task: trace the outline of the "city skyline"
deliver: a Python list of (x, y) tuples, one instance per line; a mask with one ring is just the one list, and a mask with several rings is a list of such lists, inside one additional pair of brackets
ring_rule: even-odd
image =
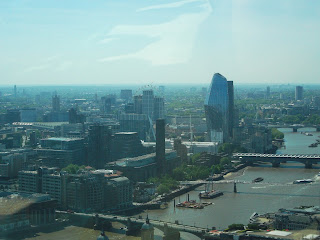
[(318, 28), (320, 3), (313, 1), (255, 1), (251, 0), (235, 1), (184, 0), (172, 2), (166, 1), (155, 1), (151, 4), (135, 1), (123, 3), (98, 1), (94, 3), (87, 1), (76, 2), (70, 1), (67, 5), (53, 1), (45, 2), (37, 1), (7, 2), (0, 2), (1, 58), (2, 85), (45, 85), (130, 84), (166, 84), (170, 83), (181, 84), (208, 83), (214, 72), (221, 72), (228, 78), (240, 84), (251, 83), (274, 84), (284, 83), (298, 84), (302, 82), (316, 85), (320, 71), (316, 65), (320, 49), (317, 43), (320, 35)]

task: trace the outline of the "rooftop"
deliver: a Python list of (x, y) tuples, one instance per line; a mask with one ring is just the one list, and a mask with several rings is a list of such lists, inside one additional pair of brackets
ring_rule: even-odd
[(116, 177), (118, 178), (113, 178), (112, 181), (119, 182), (123, 182), (128, 181), (130, 180), (126, 177)]
[(69, 141), (80, 140), (80, 138), (73, 138), (59, 137), (49, 137), (51, 138), (43, 139), (43, 140), (58, 141)]
[(34, 203), (39, 202), (50, 200), (50, 196), (48, 194), (32, 193), (34, 194), (22, 193), (17, 193), (9, 192), (11, 193), (6, 192), (6, 194), (1, 194), (0, 197), (0, 216), (9, 215), (11, 215), (17, 213)]
[(115, 135), (134, 135), (138, 133), (136, 132), (117, 132), (119, 133), (115, 133)]

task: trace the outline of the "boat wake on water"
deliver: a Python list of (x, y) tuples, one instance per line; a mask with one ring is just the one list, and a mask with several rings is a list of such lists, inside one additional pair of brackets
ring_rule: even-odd
[(260, 189), (267, 188), (267, 186), (255, 186), (250, 188), (254, 189)]

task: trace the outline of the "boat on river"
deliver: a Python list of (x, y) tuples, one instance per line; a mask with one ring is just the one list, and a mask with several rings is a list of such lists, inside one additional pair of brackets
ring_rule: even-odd
[(212, 190), (210, 191), (203, 191), (199, 193), (199, 198), (208, 199), (216, 198), (217, 197), (223, 195), (223, 192), (222, 192), (218, 190)]
[(295, 184), (303, 184), (315, 182), (311, 179), (302, 179), (300, 180), (296, 180), (292, 183)]
[(306, 132), (305, 135), (308, 136), (313, 136), (313, 134)]
[(318, 143), (313, 143), (308, 146), (309, 147), (317, 147), (318, 145)]
[(253, 183), (258, 182), (260, 182), (264, 180), (262, 177), (259, 177), (257, 178), (252, 181)]
[(197, 209), (202, 209), (206, 206), (213, 204), (209, 202), (202, 203), (198, 203), (194, 200), (189, 200), (191, 201), (187, 201), (176, 204), (176, 207), (188, 208)]
[(216, 198), (217, 197), (223, 195), (223, 192), (222, 192), (218, 190), (214, 190), (213, 187), (213, 181), (211, 181), (211, 192), (209, 189), (209, 184), (205, 184), (205, 190), (200, 192), (199, 194), (199, 198), (208, 199)]

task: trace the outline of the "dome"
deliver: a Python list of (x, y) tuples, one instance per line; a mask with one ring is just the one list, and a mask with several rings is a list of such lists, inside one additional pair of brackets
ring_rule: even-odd
[(153, 229), (153, 225), (146, 223), (144, 223), (141, 228), (141, 230), (146, 230)]
[(98, 236), (97, 240), (109, 240), (109, 239), (105, 234), (103, 230), (99, 236)]
[(153, 225), (152, 224), (151, 225), (148, 217), (147, 215), (146, 223), (143, 224), (141, 228), (141, 230), (150, 230), (154, 229)]

